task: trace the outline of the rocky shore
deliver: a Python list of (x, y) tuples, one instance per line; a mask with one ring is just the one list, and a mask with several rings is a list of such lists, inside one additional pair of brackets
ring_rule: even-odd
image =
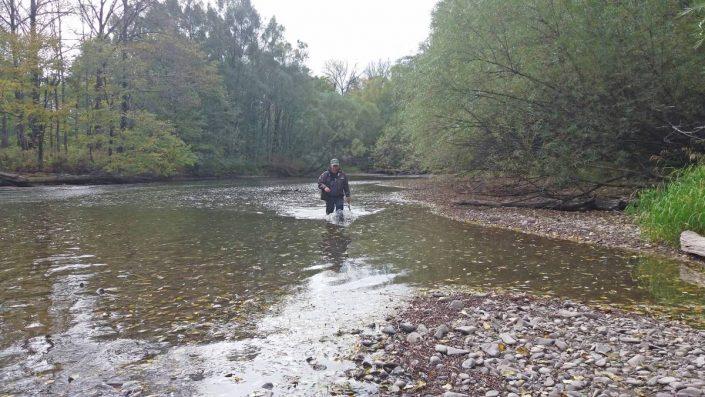
[(359, 351), (353, 358), (357, 366), (334, 384), (333, 394), (348, 394), (352, 389), (362, 394), (424, 396), (630, 396), (637, 395), (660, 396), (705, 396), (705, 332), (674, 322), (664, 322), (645, 316), (605, 309), (596, 309), (572, 301), (499, 293), (465, 293), (436, 291), (417, 297), (402, 311), (384, 323), (362, 331), (359, 336)]
[(465, 201), (477, 198), (490, 201), (489, 195), (478, 195), (478, 182), (452, 177), (435, 176), (431, 178), (399, 180), (389, 184), (404, 189), (404, 196), (412, 200), (431, 206), (437, 213), (455, 220), (477, 224), (482, 226), (508, 229), (540, 236), (628, 250), (635, 252), (653, 254), (698, 264), (705, 265), (703, 261), (681, 252), (675, 247), (649, 241), (643, 237), (638, 227), (627, 214), (621, 211), (565, 211), (546, 209), (503, 207), (471, 206), (459, 204)]

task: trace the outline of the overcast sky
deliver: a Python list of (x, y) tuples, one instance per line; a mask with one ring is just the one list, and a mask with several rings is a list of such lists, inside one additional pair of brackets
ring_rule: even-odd
[(428, 37), (432, 9), (438, 0), (252, 0), (254, 5), (266, 22), (273, 14), (279, 23), (285, 26), (287, 39), (294, 44), (298, 39), (309, 45), (309, 66), (315, 74), (320, 74), (324, 63), (330, 59), (340, 59), (358, 65), (358, 69), (363, 69), (369, 62), (381, 59), (394, 61), (403, 56), (416, 53), (420, 43)]

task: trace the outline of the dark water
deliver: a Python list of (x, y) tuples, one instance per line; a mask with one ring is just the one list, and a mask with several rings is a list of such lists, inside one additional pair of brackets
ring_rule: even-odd
[[(402, 201), (397, 191), (370, 181), (353, 184), (355, 202), (340, 225), (326, 220), (313, 183), (293, 180), (251, 180), (243, 181), (91, 187), (58, 187), (0, 190), (0, 393), (39, 394), (119, 394), (134, 379), (148, 392), (219, 395), (255, 395), (260, 385), (270, 380), (282, 394), (326, 394), (326, 386), (347, 363), (341, 358), (353, 337), (340, 332), (367, 325), (404, 300), (414, 287), (450, 284), (540, 292), (578, 300), (626, 305), (647, 305), (692, 315), (705, 303), (705, 291), (680, 280), (681, 264), (621, 252), (465, 225), (435, 215), (423, 207)], [(311, 356), (328, 367), (323, 371), (314, 370), (304, 359)]]

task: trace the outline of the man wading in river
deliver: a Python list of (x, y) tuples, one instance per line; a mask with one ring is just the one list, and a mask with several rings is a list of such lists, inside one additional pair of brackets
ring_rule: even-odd
[(321, 199), (326, 201), (326, 214), (328, 215), (336, 211), (341, 211), (341, 217), (344, 206), (343, 196), (349, 205), (351, 200), (347, 175), (340, 169), (340, 162), (336, 159), (332, 159), (328, 170), (322, 173), (318, 180), (318, 186), (321, 191)]

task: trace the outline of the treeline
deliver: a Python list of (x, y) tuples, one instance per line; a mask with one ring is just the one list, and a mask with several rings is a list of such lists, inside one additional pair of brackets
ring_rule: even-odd
[[(394, 63), (376, 62), (361, 71), (341, 61), (329, 61), (321, 78), (306, 68), (306, 44), (285, 41), (284, 28), (274, 20), (263, 21), (248, 0), (223, 0), (213, 4), (171, 0), (78, 0), (68, 5), (57, 0), (0, 0), (0, 170), (100, 172), (123, 175), (146, 175), (255, 173), (270, 170), (293, 174), (320, 168), (332, 155), (365, 170), (453, 172), (479, 172), (512, 176), (555, 186), (624, 184), (659, 179), (669, 170), (702, 161), (705, 144), (705, 88), (698, 8), (688, 1), (664, 0), (586, 1), (553, 0), (441, 0), (433, 13), (431, 35), (416, 54)], [(66, 38), (66, 20), (81, 20), (79, 31)]]
[[(376, 106), (347, 92), (377, 80), (376, 67), (369, 67), (365, 75), (349, 69), (343, 62), (331, 62), (327, 70), (328, 79), (313, 77), (304, 64), (308, 52), (305, 43), (292, 44), (283, 39), (284, 28), (273, 19), (263, 22), (249, 0), (228, 0), (206, 5), (194, 2), (138, 0), (81, 0), (68, 4), (55, 0), (1, 0), (0, 5), (0, 170), (166, 176), (184, 172), (200, 175), (261, 172), (270, 169), (285, 173), (298, 173), (319, 167), (334, 155), (363, 168), (371, 165), (371, 152), (384, 122)], [(338, 93), (334, 77), (339, 72), (347, 87)]]
[(540, 0), (442, 0), (434, 11), (431, 36), (419, 54), (395, 66), (392, 83), (396, 85), (398, 112), (378, 143), (377, 150), (392, 168), (419, 164), (422, 169), (462, 172), (477, 171), (510, 175), (525, 179), (542, 178), (558, 185), (617, 184), (662, 177), (666, 170), (701, 161), (705, 147), (705, 89), (703, 48), (698, 48), (698, 17), (687, 1), (655, 0), (598, 1)]

